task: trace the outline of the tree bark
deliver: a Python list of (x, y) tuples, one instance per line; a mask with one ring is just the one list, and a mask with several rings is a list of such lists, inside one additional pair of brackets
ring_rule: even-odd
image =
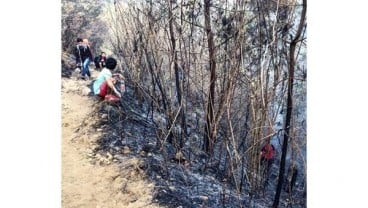
[(213, 109), (215, 92), (216, 72), (215, 52), (214, 39), (211, 26), (210, 6), (211, 0), (204, 0), (204, 5), (205, 25), (206, 31), (209, 56), (210, 80), (210, 85), (207, 103), (206, 118), (206, 122), (204, 138), (204, 149), (207, 153), (211, 153), (213, 151), (213, 147), (215, 142), (215, 136), (212, 130), (212, 125), (214, 121), (214, 111)]
[[(179, 117), (183, 119), (181, 120), (182, 124), (181, 126), (182, 128), (182, 132), (185, 127), (184, 125), (185, 119), (183, 111), (182, 102), (182, 91), (180, 81), (179, 73), (178, 58), (176, 48), (176, 40), (174, 34), (173, 25), (173, 21), (172, 4), (171, 0), (168, 0), (169, 8), (169, 29), (170, 37), (172, 48), (172, 55), (174, 66), (175, 75), (175, 79), (177, 95), (178, 103), (180, 107), (180, 113)], [(182, 136), (180, 136), (179, 146), (181, 149), (183, 145)]]
[(293, 108), (293, 103), (292, 99), (293, 93), (294, 73), (295, 69), (295, 51), (297, 43), (300, 41), (300, 37), (303, 29), (306, 15), (306, 11), (307, 5), (306, 0), (303, 0), (303, 7), (301, 15), (300, 21), (297, 32), (294, 38), (290, 44), (289, 65), (288, 89), (287, 102), (287, 110), (285, 123), (284, 128), (285, 129), (283, 143), (282, 148), (282, 152), (280, 164), (279, 174), (275, 197), (272, 207), (277, 208), (279, 203), (284, 177), (286, 157), (289, 137), (292, 110)]

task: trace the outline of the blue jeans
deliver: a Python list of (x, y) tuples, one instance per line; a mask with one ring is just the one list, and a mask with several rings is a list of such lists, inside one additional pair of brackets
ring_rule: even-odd
[(86, 58), (83, 63), (82, 66), (82, 76), (85, 77), (83, 76), (88, 75), (90, 77), (91, 77), (89, 69), (90, 59), (88, 58)]

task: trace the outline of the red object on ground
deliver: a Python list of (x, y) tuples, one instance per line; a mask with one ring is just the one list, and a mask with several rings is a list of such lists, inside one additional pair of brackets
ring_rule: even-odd
[(107, 94), (105, 97), (105, 101), (106, 100), (110, 102), (118, 102), (120, 100), (119, 97), (116, 96), (111, 94)]

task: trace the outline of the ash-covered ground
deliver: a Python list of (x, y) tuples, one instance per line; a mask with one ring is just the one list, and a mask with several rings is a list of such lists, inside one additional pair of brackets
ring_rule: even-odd
[[(277, 182), (279, 159), (274, 162), (270, 172), (268, 181), (263, 189), (255, 192), (248, 190), (247, 183), (243, 184), (241, 193), (237, 192), (234, 183), (225, 177), (226, 171), (221, 164), (211, 165), (212, 161), (218, 161), (218, 155), (212, 155), (211, 158), (201, 150), (201, 142), (195, 131), (187, 138), (183, 147), (178, 153), (173, 145), (166, 141), (158, 141), (158, 136), (157, 113), (152, 114), (148, 105), (140, 105), (131, 88), (127, 84), (127, 90), (123, 96), (122, 102), (115, 104), (99, 101), (96, 107), (94, 116), (98, 116), (99, 120), (94, 127), (96, 131), (103, 132), (103, 135), (92, 149), (90, 155), (95, 158), (94, 162), (99, 162), (101, 165), (112, 162), (120, 164), (122, 169), (133, 168), (155, 184), (153, 201), (165, 207), (230, 207), (271, 207), (274, 198)], [(279, 207), (306, 207), (305, 175), (298, 174), (295, 181), (295, 185), (290, 193), (283, 189)], [(134, 168), (123, 163), (125, 161), (134, 158), (138, 160)], [(95, 99), (92, 95), (90, 99)]]

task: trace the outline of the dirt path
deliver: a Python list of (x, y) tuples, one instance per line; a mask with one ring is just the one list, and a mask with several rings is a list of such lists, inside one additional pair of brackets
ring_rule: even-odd
[[(94, 164), (93, 159), (88, 155), (91, 155), (93, 143), (102, 133), (95, 130), (88, 124), (94, 122), (89, 114), (93, 109), (93, 101), (90, 97), (81, 95), (82, 93), (78, 93), (78, 83), (84, 83), (81, 81), (69, 79), (63, 80), (62, 99), (62, 208), (94, 208), (133, 207), (158, 207), (151, 203), (152, 199), (152, 193), (153, 184), (149, 184), (138, 174), (130, 174), (128, 178), (127, 174), (135, 171), (126, 172), (122, 171), (121, 164), (113, 163), (101, 165), (98, 163)], [(134, 163), (133, 159), (124, 163)], [(78, 133), (74, 132), (79, 128)], [(79, 125), (84, 122), (84, 126)], [(86, 88), (82, 88), (81, 92)]]

